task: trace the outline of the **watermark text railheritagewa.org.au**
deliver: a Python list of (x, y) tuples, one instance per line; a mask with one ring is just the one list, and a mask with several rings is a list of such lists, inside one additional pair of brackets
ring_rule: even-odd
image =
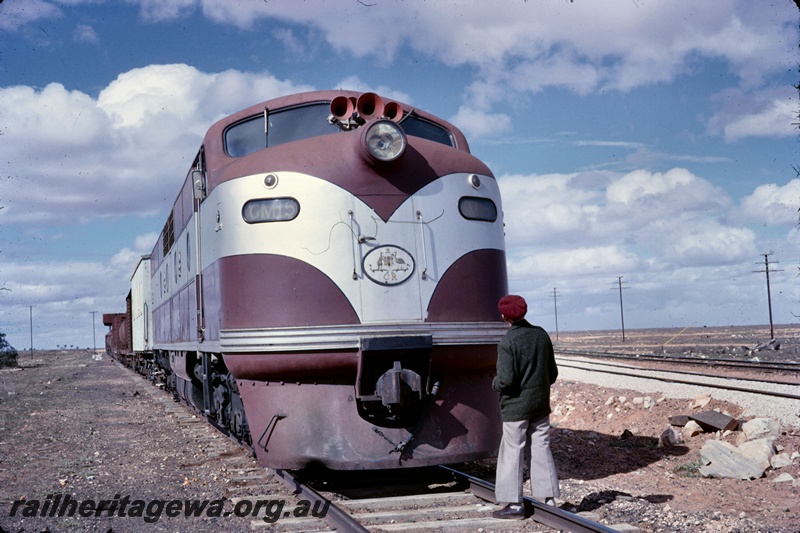
[(238, 499), (234, 501), (223, 498), (210, 500), (168, 499), (154, 499), (150, 500), (134, 499), (129, 495), (123, 496), (116, 494), (113, 499), (78, 499), (69, 494), (50, 494), (44, 500), (30, 499), (21, 499), (12, 502), (9, 517), (35, 518), (92, 517), (125, 517), (140, 518), (147, 523), (156, 523), (163, 517), (171, 518), (226, 517), (231, 516), (260, 518), (269, 523), (274, 523), (281, 518), (326, 517), (330, 504), (329, 500), (323, 503), (306, 500), (299, 500), (296, 506), (290, 510), (284, 510), (287, 502), (281, 499), (260, 499), (256, 500)]

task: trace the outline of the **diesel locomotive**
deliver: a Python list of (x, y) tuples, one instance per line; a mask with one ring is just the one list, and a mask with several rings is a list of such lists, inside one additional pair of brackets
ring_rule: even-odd
[(491, 388), (497, 343), (506, 330), (495, 305), (507, 291), (502, 205), (497, 182), (488, 167), (470, 153), (466, 139), (454, 125), (416, 108), (369, 92), (319, 91), (286, 96), (255, 105), (216, 122), (207, 132), (152, 252), (142, 258), (134, 270), (124, 312), (105, 315), (108, 351), (164, 385), (203, 414), (209, 422), (251, 447), (262, 465), (292, 470), (318, 464), (333, 469), (378, 469), (432, 465), (480, 459), (495, 454), (502, 434), (497, 397)]

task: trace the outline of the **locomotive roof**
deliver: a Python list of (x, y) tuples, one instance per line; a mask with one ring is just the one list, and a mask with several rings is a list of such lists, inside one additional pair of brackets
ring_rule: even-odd
[[(327, 90), (325, 91), (312, 91), (287, 95), (262, 102), (243, 109), (224, 118), (213, 124), (207, 132), (204, 144), (208, 142), (210, 138), (216, 139), (220, 138), (226, 128), (230, 125), (247, 118), (263, 113), (264, 109), (273, 110), (316, 102), (329, 102), (338, 96), (343, 96), (357, 98), (365, 93), (356, 91), (340, 90)], [(404, 113), (412, 112), (419, 117), (438, 124), (445, 128), (452, 134), (456, 148), (469, 153), (469, 147), (465, 136), (456, 126), (441, 118), (399, 101), (392, 100), (401, 106)]]

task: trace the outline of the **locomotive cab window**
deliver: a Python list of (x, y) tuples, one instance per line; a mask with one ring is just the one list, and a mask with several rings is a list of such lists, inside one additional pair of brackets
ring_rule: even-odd
[(459, 211), (464, 218), (471, 220), (475, 220), (493, 222), (497, 220), (497, 208), (494, 202), (490, 199), (477, 197), (462, 197), (459, 201)]
[[(230, 126), (224, 134), (226, 152), (232, 157), (241, 157), (262, 149), (307, 138), (340, 132), (339, 128), (328, 122), (330, 107), (328, 101), (309, 105), (272, 111), (266, 110), (266, 127), (264, 113), (254, 116)], [(410, 114), (400, 121), (400, 125), (407, 135), (422, 138), (449, 146), (454, 146), (453, 136), (446, 128), (429, 121)]]
[(437, 142), (449, 146), (454, 146), (453, 138), (449, 131), (440, 126), (412, 115), (409, 115), (399, 123), (406, 135), (418, 137)]
[(274, 111), (266, 110), (267, 124), (265, 129), (265, 118), (263, 113), (233, 125), (224, 132), (226, 152), (231, 156), (238, 157), (244, 156), (266, 147), (278, 145), (307, 138), (339, 132), (338, 128), (328, 122), (329, 106), (327, 102)]

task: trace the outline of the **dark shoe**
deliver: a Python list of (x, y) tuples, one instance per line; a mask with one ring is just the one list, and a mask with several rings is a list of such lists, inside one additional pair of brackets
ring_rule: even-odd
[(524, 506), (521, 504), (508, 504), (503, 508), (497, 511), (493, 511), (492, 516), (499, 519), (514, 519), (521, 520), (526, 518)]

